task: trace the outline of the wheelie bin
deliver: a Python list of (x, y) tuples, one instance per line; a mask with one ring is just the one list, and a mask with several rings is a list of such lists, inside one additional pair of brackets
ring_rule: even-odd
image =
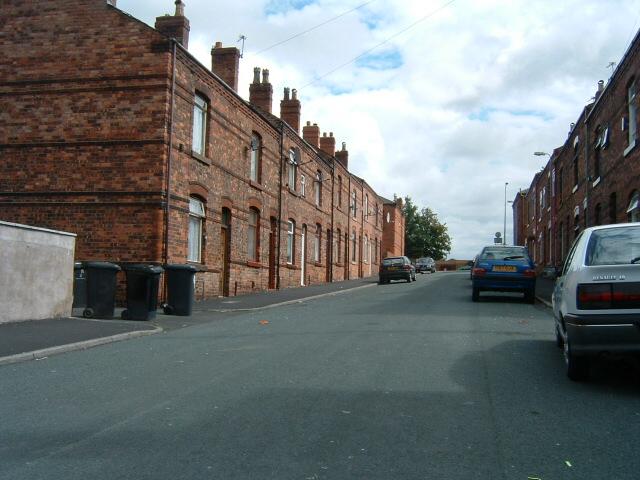
[(117, 273), (121, 270), (119, 266), (115, 264), (107, 262), (84, 262), (87, 286), (86, 295), (86, 307), (83, 312), (83, 316), (87, 318), (110, 318), (114, 316), (115, 297), (117, 281)]
[(164, 313), (170, 315), (187, 316), (191, 315), (194, 299), (194, 290), (196, 267), (186, 264), (170, 264), (165, 266), (165, 279), (167, 283), (167, 301), (163, 308)]
[(126, 302), (127, 308), (122, 312), (121, 317), (128, 320), (151, 320), (155, 318), (156, 314), (160, 276), (163, 270), (162, 267), (144, 264), (134, 264), (123, 266), (126, 276)]
[(87, 280), (85, 270), (85, 266), (83, 262), (74, 262), (73, 299), (72, 308), (83, 308), (87, 306)]

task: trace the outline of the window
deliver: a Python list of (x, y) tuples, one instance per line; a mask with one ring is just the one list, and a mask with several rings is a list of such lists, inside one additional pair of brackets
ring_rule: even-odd
[(194, 102), (193, 118), (192, 149), (193, 152), (200, 155), (205, 155), (206, 124), (208, 105), (207, 100), (203, 97), (197, 94), (196, 94)]
[(357, 195), (356, 190), (353, 190), (352, 195), (351, 204), (352, 214), (353, 218), (356, 218), (357, 212)]
[(315, 184), (315, 203), (317, 207), (321, 206), (322, 200), (322, 175), (321, 171), (318, 170), (316, 173)]
[(305, 175), (300, 174), (300, 180), (301, 184), (300, 191), (301, 196), (304, 197), (306, 196), (306, 180)]
[(577, 150), (576, 152), (573, 159), (573, 175), (574, 186), (575, 188), (578, 184), (579, 176), (578, 161), (578, 157)]
[(378, 240), (376, 236), (374, 246), (374, 263), (378, 263), (378, 251), (379, 247), (378, 244)]
[(356, 234), (355, 230), (354, 230), (351, 235), (351, 261), (354, 262), (356, 261)]
[(295, 250), (295, 222), (291, 218), (288, 222), (287, 243), (287, 264), (294, 264)]
[(249, 260), (254, 261), (259, 261), (259, 221), (260, 217), (258, 209), (253, 208), (249, 209), (248, 226), (248, 235), (247, 240), (248, 256)]
[(635, 142), (637, 134), (637, 116), (636, 93), (636, 84), (634, 79), (630, 84), (627, 91), (628, 121), (628, 142), (629, 146), (635, 145)]
[(640, 222), (640, 195), (638, 191), (634, 191), (631, 196), (629, 204), (626, 212), (628, 216), (628, 222)]
[(321, 227), (318, 223), (316, 226), (316, 230), (314, 238), (314, 261), (318, 264), (321, 260), (321, 237), (322, 229)]
[(188, 261), (195, 262), (201, 262), (202, 244), (203, 222), (205, 215), (204, 203), (200, 200), (194, 197), (190, 197), (189, 202), (189, 219), (188, 242)]
[(596, 127), (596, 139), (594, 145), (594, 151), (593, 176), (592, 180), (596, 180), (600, 177), (601, 151), (603, 140), (603, 130), (601, 126)]
[(363, 260), (365, 264), (370, 262), (369, 261), (368, 257), (369, 255), (369, 246), (368, 239), (367, 235), (364, 236), (363, 253)]
[(379, 207), (377, 203), (375, 205), (375, 225), (378, 226), (379, 216)]
[(341, 263), (341, 241), (342, 243), (341, 230), (337, 228), (337, 234), (336, 232), (337, 238), (337, 249), (336, 247), (337, 252), (336, 257), (336, 261), (338, 264)]
[(292, 148), (289, 152), (288, 169), (288, 185), (291, 190), (294, 191), (296, 190), (296, 185), (297, 169), (298, 163), (296, 150)]
[(257, 134), (253, 134), (251, 139), (250, 162), (250, 180), (259, 183), (260, 182), (261, 158), (261, 142), (260, 138)]
[(559, 170), (558, 175), (558, 189), (559, 201), (560, 205), (562, 203), (563, 193), (563, 169), (562, 166)]
[(340, 176), (338, 176), (338, 188), (337, 203), (339, 208), (343, 207), (342, 206), (342, 177)]
[(364, 203), (363, 213), (365, 217), (365, 218), (369, 216), (369, 211), (368, 206), (369, 208), (368, 199), (368, 194), (365, 194)]

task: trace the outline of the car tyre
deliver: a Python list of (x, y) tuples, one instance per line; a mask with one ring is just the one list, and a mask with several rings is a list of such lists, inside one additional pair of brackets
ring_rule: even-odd
[(477, 287), (473, 287), (472, 292), (472, 300), (473, 302), (477, 302), (479, 301), (479, 297), (480, 289)]
[(572, 381), (583, 381), (588, 378), (589, 368), (589, 358), (585, 356), (576, 356), (571, 353), (571, 345), (568, 339), (563, 346), (563, 350), (567, 375)]

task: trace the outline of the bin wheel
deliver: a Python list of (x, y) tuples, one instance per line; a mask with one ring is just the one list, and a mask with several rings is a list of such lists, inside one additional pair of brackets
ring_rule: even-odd
[(163, 308), (163, 310), (164, 314), (169, 315), (173, 315), (174, 311), (174, 309), (172, 306), (168, 305), (164, 305)]
[(132, 318), (131, 317), (128, 311), (129, 310), (125, 310), (127, 309), (123, 310), (121, 314), (121, 318), (124, 320), (128, 320)]
[(94, 314), (94, 312), (92, 308), (85, 308), (83, 312), (83, 317), (88, 318), (93, 318)]

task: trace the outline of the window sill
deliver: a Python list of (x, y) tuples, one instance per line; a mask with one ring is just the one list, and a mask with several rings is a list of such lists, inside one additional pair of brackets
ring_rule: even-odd
[(250, 186), (255, 189), (261, 191), (263, 191), (263, 187), (259, 183), (252, 180), (250, 180)]
[(254, 268), (261, 268), (262, 266), (262, 264), (258, 261), (254, 261), (250, 260), (245, 264), (249, 267)]
[(601, 177), (599, 175), (593, 183), (592, 182), (592, 187), (596, 187), (600, 182), (601, 181)]
[(315, 210), (322, 211), (321, 205), (317, 205), (316, 203), (315, 207), (317, 209)]
[(298, 197), (300, 196), (296, 191), (291, 189), (291, 188), (287, 186), (287, 189), (290, 194), (296, 197)]
[(317, 261), (312, 264), (315, 264), (313, 265), (317, 267), (321, 267), (324, 265), (320, 262), (317, 262)]
[(636, 141), (635, 140), (624, 150), (623, 155), (625, 157), (634, 149), (636, 145)]
[(572, 194), (576, 192), (578, 189), (578, 185), (575, 185), (572, 190), (571, 192)]
[(297, 270), (298, 268), (297, 269), (296, 265), (291, 264), (287, 264), (286, 263), (285, 268), (292, 270)]
[(211, 161), (211, 160), (202, 155), (199, 154), (192, 151), (191, 154), (192, 157), (202, 163), (208, 166), (210, 166), (212, 162)]

